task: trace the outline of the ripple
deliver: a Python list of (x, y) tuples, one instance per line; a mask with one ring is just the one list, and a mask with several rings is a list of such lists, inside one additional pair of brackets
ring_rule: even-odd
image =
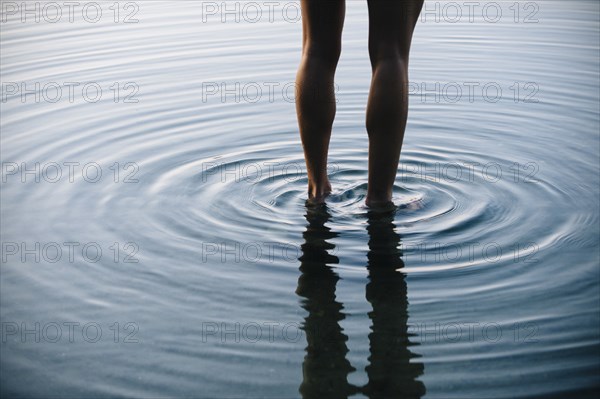
[[(308, 236), (306, 197), (307, 178), (292, 101), (281, 93), (254, 102), (205, 98), (205, 83), (292, 82), (299, 57), (299, 26), (278, 19), (275, 23), (243, 24), (202, 23), (200, 2), (182, 2), (176, 8), (167, 2), (141, 2), (140, 24), (21, 24), (16, 16), (2, 26), (2, 82), (97, 82), (105, 91), (98, 103), (62, 98), (57, 103), (25, 101), (12, 94), (2, 104), (2, 160), (20, 168), (15, 174), (2, 173), (2, 243), (96, 243), (104, 250), (101, 260), (92, 263), (80, 257), (55, 263), (16, 257), (2, 264), (2, 320), (98, 321), (109, 335), (111, 323), (133, 321), (140, 325), (141, 344), (125, 348), (108, 341), (93, 345), (2, 346), (2, 386), (10, 369), (12, 386), (30, 387), (34, 397), (48, 390), (90, 392), (90, 396), (186, 396), (201, 389), (208, 396), (297, 397), (306, 341), (203, 343), (200, 328), (206, 323), (303, 322), (297, 294), (300, 262)], [(503, 340), (492, 342), (481, 337), (470, 342), (432, 341), (421, 330), (410, 336), (411, 349), (424, 365), (423, 382), (431, 396), (499, 396), (498, 387), (513, 386), (517, 374), (529, 382), (516, 396), (532, 396), (586, 388), (599, 363), (591, 355), (597, 346), (598, 152), (598, 45), (597, 2), (578, 2), (578, 7), (541, 1), (539, 25), (472, 23), (418, 25), (411, 64), (413, 82), (498, 82), (509, 95), (497, 103), (483, 101), (430, 102), (412, 93), (410, 118), (393, 197), (397, 207), (388, 221), (393, 266), (400, 273), (409, 324), (419, 327), (463, 323), (493, 324), (504, 331)], [(364, 294), (370, 280), (370, 210), (366, 207), (368, 140), (363, 124), (370, 74), (367, 40), (366, 3), (349, 2), (347, 39), (339, 70), (338, 112), (331, 145), (329, 171), (333, 191), (326, 204), (328, 218), (322, 229), (326, 268), (337, 282), (333, 307), (339, 307), (340, 328), (348, 337), (348, 355), (357, 368), (353, 378), (366, 379), (372, 309)], [(516, 81), (539, 84), (539, 103), (514, 102), (512, 88)], [(110, 86), (117, 82), (138, 84), (137, 102), (115, 102)], [(537, 342), (519, 342), (514, 331), (537, 326)], [(81, 171), (88, 165), (99, 167), (103, 174), (97, 182)], [(59, 164), (63, 178), (52, 183), (48, 165)], [(255, 260), (256, 249), (285, 248)], [(130, 243), (136, 246), (133, 263), (122, 262), (131, 253)], [(42, 173), (22, 173), (22, 164), (30, 171), (38, 164)], [(110, 359), (111, 368), (102, 360), (82, 364), (85, 359)], [(103, 383), (119, 375), (114, 388)], [(67, 164), (77, 163), (72, 176)], [(230, 375), (244, 375), (232, 383)]]

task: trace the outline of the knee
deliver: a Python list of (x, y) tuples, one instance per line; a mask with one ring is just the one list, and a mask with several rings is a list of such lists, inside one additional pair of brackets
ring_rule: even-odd
[(369, 46), (369, 51), (371, 63), (374, 68), (382, 64), (393, 64), (402, 67), (406, 66), (408, 62), (408, 53), (404, 51), (401, 47), (395, 44), (379, 43), (371, 43)]
[(307, 60), (316, 61), (327, 67), (335, 68), (337, 66), (341, 53), (341, 41), (334, 41), (325, 43), (321, 42), (314, 42), (308, 41), (303, 51), (303, 55)]

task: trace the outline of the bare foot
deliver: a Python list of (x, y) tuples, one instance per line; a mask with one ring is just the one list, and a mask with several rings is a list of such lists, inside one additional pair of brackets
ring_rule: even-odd
[(378, 210), (382, 209), (395, 208), (394, 204), (391, 200), (387, 199), (375, 199), (368, 196), (367, 197), (365, 203), (367, 207)]
[(322, 184), (318, 186), (316, 185), (309, 185), (309, 197), (308, 202), (315, 204), (320, 204), (324, 203), (326, 198), (331, 194), (332, 188), (330, 183), (327, 181)]

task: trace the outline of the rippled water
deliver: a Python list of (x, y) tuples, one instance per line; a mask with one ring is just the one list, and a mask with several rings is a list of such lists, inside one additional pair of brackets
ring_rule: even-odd
[(222, 15), (220, 3), (192, 1), (143, 1), (118, 4), (99, 2), (104, 12), (97, 23), (93, 8), (75, 9), (72, 23), (64, 5), (60, 22), (54, 9), (40, 2), (40, 21), (3, 1), (1, 32), (2, 52), (1, 155), (2, 159), (1, 394), (42, 397), (346, 397), (471, 397), (594, 396), (599, 371), (598, 178), (599, 146), (599, 4), (594, 1), (485, 2), (459, 18), (452, 4), (430, 2), (415, 34), (411, 63), (411, 110), (395, 193), (398, 210), (377, 213), (366, 210), (367, 148), (364, 116), (370, 73), (366, 42), (368, 25), (365, 1), (348, 1), (343, 53), (337, 76), (338, 112), (329, 157), (334, 193), (323, 210), (305, 207), (306, 178), (293, 105), (293, 82), (299, 58), (301, 25), (297, 20), (298, 3), (239, 3), (239, 12)]

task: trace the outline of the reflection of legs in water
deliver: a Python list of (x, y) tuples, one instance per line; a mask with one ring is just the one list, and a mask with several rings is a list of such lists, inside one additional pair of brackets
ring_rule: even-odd
[(393, 211), (384, 213), (370, 212), (368, 221), (369, 245), (368, 261), (369, 279), (366, 290), (366, 296), (373, 309), (369, 315), (372, 321), (372, 331), (369, 336), (371, 357), (367, 370), (369, 381), (362, 392), (370, 398), (419, 398), (425, 394), (425, 386), (415, 379), (423, 373), (423, 363), (410, 363), (411, 359), (418, 356), (410, 352), (407, 322), (408, 316), (407, 286), (403, 274), (396, 270), (404, 266), (399, 248), (400, 238), (394, 229)]
[(348, 383), (348, 374), (355, 370), (346, 359), (348, 349), (346, 345), (347, 338), (339, 324), (345, 317), (342, 304), (336, 300), (335, 290), (339, 277), (329, 265), (338, 263), (339, 259), (329, 253), (335, 246), (327, 241), (338, 236), (325, 225), (331, 219), (326, 207), (307, 208), (308, 225), (304, 236), (300, 269), (301, 273), (296, 293), (303, 298), (302, 307), (308, 312), (303, 325), (307, 341), (306, 354), (303, 365), (303, 381), (299, 389), (304, 398), (345, 398), (361, 391), (370, 398), (420, 398), (425, 392), (425, 385), (415, 379), (423, 373), (423, 364), (409, 362), (417, 356), (408, 351), (409, 346), (407, 320), (407, 288), (402, 273), (395, 271), (403, 266), (399, 249), (400, 238), (394, 230), (393, 211), (369, 212), (368, 231), (370, 237), (368, 258), (369, 282), (367, 286), (367, 298), (373, 309), (369, 316), (372, 321), (372, 331), (369, 336), (371, 353), (370, 364), (366, 370), (370, 381), (364, 388), (358, 388)]
[(304, 398), (345, 398), (357, 391), (348, 384), (347, 378), (349, 373), (354, 370), (346, 359), (347, 349), (346, 342), (348, 338), (338, 323), (345, 318), (342, 304), (336, 301), (335, 289), (339, 277), (328, 264), (335, 264), (339, 262), (338, 258), (328, 253), (335, 246), (325, 241), (338, 236), (325, 226), (330, 217), (325, 208), (308, 208), (306, 216), (309, 224), (304, 235), (305, 242), (302, 246), (302, 253), (300, 270), (302, 274), (298, 281), (297, 294), (303, 298), (302, 306), (308, 312), (303, 325), (307, 341), (306, 354), (303, 365), (303, 381), (299, 389)]
[(393, 185), (396, 177), (400, 153), (403, 141), (408, 109), (408, 62), (413, 31), (423, 4), (423, 0), (388, 1), (382, 0), (368, 0), (370, 24), (369, 49), (373, 73), (367, 113), (367, 129), (369, 136), (369, 183), (367, 199), (367, 205), (375, 205), (391, 201)]
[(327, 157), (332, 126), (336, 110), (334, 90), (334, 76), (341, 50), (341, 37), (345, 12), (345, 0), (302, 0), (303, 34), (303, 48), (302, 59), (297, 76), (297, 95), (296, 106), (301, 137), (307, 166), (309, 197), (319, 203), (330, 193), (331, 189), (327, 175)]

